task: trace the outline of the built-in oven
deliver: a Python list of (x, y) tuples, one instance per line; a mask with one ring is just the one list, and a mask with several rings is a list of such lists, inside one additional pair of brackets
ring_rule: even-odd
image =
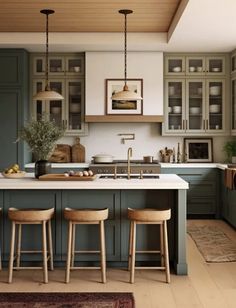
[[(99, 174), (114, 174), (112, 173), (116, 172), (119, 174), (127, 173), (127, 161), (125, 160), (115, 160), (111, 163), (101, 163), (99, 164), (92, 161), (89, 167), (94, 173)], [(131, 174), (138, 174), (141, 172), (147, 174), (157, 174), (161, 172), (161, 167), (158, 161), (154, 161), (147, 163), (146, 163), (141, 160), (131, 160), (130, 162), (131, 170)]]

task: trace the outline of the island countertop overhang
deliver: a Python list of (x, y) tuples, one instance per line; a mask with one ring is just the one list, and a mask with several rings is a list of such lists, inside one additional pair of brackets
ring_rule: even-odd
[(163, 190), (173, 189), (177, 190), (182, 189), (189, 189), (189, 184), (185, 181), (175, 174), (159, 174), (159, 179), (101, 179), (99, 174), (96, 179), (92, 181), (67, 181), (69, 180), (61, 181), (41, 181), (35, 178), (33, 173), (27, 173), (25, 177), (20, 179), (7, 179), (0, 175), (0, 189), (66, 189), (107, 189), (165, 189)]

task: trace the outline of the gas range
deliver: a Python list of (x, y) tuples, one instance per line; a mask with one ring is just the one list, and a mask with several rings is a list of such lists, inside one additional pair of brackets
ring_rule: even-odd
[[(109, 163), (101, 163), (99, 164), (92, 161), (89, 167), (94, 173), (99, 174), (113, 174), (116, 166), (117, 170), (117, 173), (127, 173), (127, 160), (114, 160), (113, 162)], [(141, 160), (132, 160), (130, 161), (131, 169), (131, 173), (135, 174), (135, 173), (139, 174), (141, 171), (146, 174), (159, 173), (161, 172), (161, 167), (158, 161), (154, 160), (153, 162), (147, 163), (146, 163)]]

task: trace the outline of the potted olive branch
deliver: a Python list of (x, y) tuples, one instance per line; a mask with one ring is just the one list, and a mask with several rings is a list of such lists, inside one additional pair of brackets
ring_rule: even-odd
[(232, 139), (234, 140), (227, 141), (224, 146), (223, 149), (227, 156), (227, 160), (233, 162), (231, 163), (236, 163), (236, 139)]
[(65, 128), (57, 125), (54, 120), (50, 122), (43, 117), (38, 120), (32, 120), (29, 122), (21, 129), (18, 140), (22, 140), (26, 141), (36, 161), (35, 164), (35, 177), (37, 178), (41, 175), (50, 172), (51, 165), (48, 161), (56, 145), (56, 141), (61, 138), (64, 134)]

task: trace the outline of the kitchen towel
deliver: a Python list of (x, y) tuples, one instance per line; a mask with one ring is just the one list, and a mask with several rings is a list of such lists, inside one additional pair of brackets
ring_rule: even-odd
[(225, 171), (225, 175), (224, 179), (225, 185), (227, 188), (231, 190), (236, 189), (236, 169), (230, 168), (226, 168)]

